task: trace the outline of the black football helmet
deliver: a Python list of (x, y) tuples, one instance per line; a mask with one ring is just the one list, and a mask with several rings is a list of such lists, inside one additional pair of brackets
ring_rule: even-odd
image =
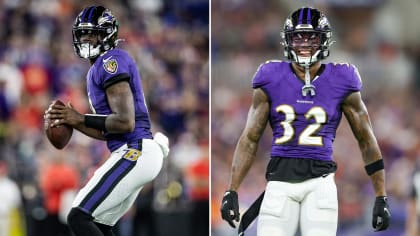
[[(83, 10), (76, 18), (74, 22), (72, 32), (74, 49), (78, 56), (82, 58), (95, 58), (101, 54), (117, 46), (118, 42), (118, 22), (110, 10), (105, 8), (102, 6), (91, 6), (83, 9)], [(98, 36), (98, 44), (94, 45), (90, 43), (81, 42), (81, 35), (92, 34)]]
[[(332, 36), (332, 30), (329, 22), (325, 15), (316, 9), (308, 7), (303, 7), (293, 12), (286, 20), (284, 24), (283, 31), (281, 34), (283, 42), (285, 56), (290, 60), (302, 66), (309, 66), (320, 60), (324, 59), (329, 56), (329, 47), (333, 42), (331, 38)], [(306, 55), (299, 52), (299, 47), (305, 47), (310, 48), (311, 52), (310, 54), (306, 53)], [(296, 41), (305, 42), (303, 41), (308, 41), (305, 46), (296, 46)], [(309, 39), (303, 40), (301, 35), (303, 35), (306, 34)], [(313, 38), (317, 40), (310, 40)]]

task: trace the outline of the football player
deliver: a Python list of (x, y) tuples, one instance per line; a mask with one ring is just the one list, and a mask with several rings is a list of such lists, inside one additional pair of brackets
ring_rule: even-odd
[(168, 154), (169, 149), (167, 137), (160, 133), (156, 133), (155, 137), (152, 136), (149, 114), (145, 101), (139, 73), (133, 59), (123, 50), (116, 48), (118, 41), (118, 22), (110, 10), (100, 6), (91, 6), (85, 8), (75, 19), (72, 31), (74, 48), (77, 55), (84, 59), (88, 59), (91, 65), (86, 78), (88, 96), (92, 114), (81, 114), (69, 104), (65, 106), (51, 105), (45, 114), (46, 118), (55, 120), (53, 125), (67, 124), (87, 135), (94, 138), (106, 141), (111, 154), (105, 163), (97, 169), (94, 175), (76, 196), (73, 207), (68, 216), (68, 223), (75, 236), (86, 236), (113, 235), (111, 228), (131, 206), (144, 185), (154, 179), (161, 170), (163, 160)]
[(253, 98), (246, 124), (235, 149), (231, 171), (230, 183), (222, 201), (221, 215), (232, 227), (236, 226), (234, 221), (239, 221), (238, 197), (237, 190), (248, 171), (256, 155), (258, 143), (267, 124), (271, 126), (273, 133), (271, 156), (266, 172), (267, 185), (265, 191), (245, 214), (239, 226), (239, 234), (243, 234), (245, 229), (254, 218), (259, 215), (257, 230), (258, 236), (290, 236), (295, 234), (299, 224), (302, 236), (323, 235), (336, 235), (338, 212), (337, 190), (334, 178), (334, 173), (337, 167), (332, 158), (333, 144), (337, 128), (343, 113), (346, 117), (359, 144), (366, 170), (371, 179), (376, 198), (374, 202), (372, 224), (375, 231), (385, 230), (389, 226), (390, 215), (385, 187), (385, 178), (384, 165), (380, 150), (373, 132), (368, 113), (360, 93), (362, 82), (355, 65), (330, 63), (322, 64), (321, 60), (329, 56), (329, 47), (332, 43), (332, 32), (330, 24), (325, 15), (315, 8), (304, 7), (295, 11), (286, 19), (282, 34), (285, 56), (292, 62), (268, 61), (259, 67), (253, 79)]

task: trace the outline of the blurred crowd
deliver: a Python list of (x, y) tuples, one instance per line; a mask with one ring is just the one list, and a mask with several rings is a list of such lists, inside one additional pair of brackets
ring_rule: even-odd
[[(221, 199), (227, 187), (234, 148), (245, 123), (252, 96), (251, 82), (253, 75), (260, 64), (271, 59), (284, 60), (280, 34), (285, 19), (293, 11), (303, 6), (314, 6), (326, 14), (333, 28), (333, 37), (336, 42), (331, 48), (331, 55), (326, 61), (351, 63), (357, 66), (363, 81), (362, 96), (369, 111), (375, 134), (380, 145), (386, 168), (386, 185), (389, 196), (392, 219), (391, 225), (388, 230), (379, 234), (393, 236), (405, 235), (406, 210), (407, 200), (410, 193), (411, 175), (418, 166), (420, 158), (420, 78), (419, 74), (420, 62), (420, 28), (417, 23), (419, 19), (420, 3), (414, 0), (400, 1), (371, 0), (367, 1), (341, 1), (337, 0), (297, 1), (276, 0), (268, 1), (250, 1), (244, 0), (232, 1), (212, 0), (211, 5), (211, 36), (211, 61), (212, 74), (211, 83), (211, 135), (212, 235), (216, 236), (235, 235), (235, 230), (231, 229), (226, 222), (222, 222), (219, 211)], [(371, 215), (375, 197), (370, 180), (365, 172), (359, 148), (344, 117), (337, 132), (334, 147), (334, 159), (339, 166), (335, 177), (338, 189), (339, 209), (338, 235), (356, 235), (361, 236), (376, 235), (371, 227)], [(260, 143), (257, 157), (247, 176), (238, 191), (241, 212), (243, 213), (265, 188), (265, 169), (270, 156), (271, 130), (268, 126)], [(255, 232), (255, 223), (249, 230)]]
[[(9, 236), (69, 235), (65, 222), (65, 217), (75, 193), (93, 173), (95, 169), (109, 154), (104, 142), (94, 140), (75, 131), (70, 142), (63, 150), (55, 150), (44, 135), (43, 113), (52, 100), (57, 99), (71, 103), (80, 113), (89, 113), (85, 84), (85, 76), (89, 67), (88, 61), (78, 58), (74, 52), (72, 44), (72, 24), (77, 14), (87, 5), (102, 5), (111, 10), (119, 22), (119, 38), (124, 40), (118, 45), (127, 51), (137, 61), (149, 110), (151, 114), (153, 132), (160, 131), (169, 137), (171, 151), (157, 180), (142, 190), (140, 198), (129, 212), (117, 225), (116, 236), (165, 235), (172, 231), (184, 235), (202, 235), (201, 230), (208, 232), (209, 166), (209, 6), (208, 0), (153, 0), (93, 1), (71, 0), (3, 0), (0, 7), (0, 17), (2, 24), (0, 28), (0, 203), (5, 206), (0, 207), (0, 235)], [(165, 227), (158, 227), (165, 221)]]

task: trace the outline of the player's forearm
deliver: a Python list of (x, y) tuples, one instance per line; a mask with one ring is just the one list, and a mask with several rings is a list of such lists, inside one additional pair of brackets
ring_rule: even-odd
[(376, 196), (387, 196), (385, 186), (385, 172), (384, 170), (380, 170), (371, 175), (370, 177), (375, 193)]
[[(376, 139), (373, 138), (369, 140), (371, 141), (366, 141), (367, 145), (365, 145), (361, 144), (360, 147), (362, 151), (362, 155), (365, 167), (370, 165), (373, 163), (377, 163), (382, 161), (381, 153), (377, 144)], [(385, 183), (385, 171), (386, 170), (383, 169), (376, 171), (370, 175), (370, 177), (376, 196), (386, 196)]]
[[(383, 162), (380, 150), (375, 137), (371, 137), (360, 144), (360, 146), (365, 167), (373, 164), (375, 169), (380, 167), (375, 167), (377, 165), (375, 163), (379, 163)], [(386, 196), (385, 181), (385, 169), (380, 169), (371, 174), (370, 177), (376, 196)], [(364, 136), (368, 137), (369, 135)]]
[(258, 144), (257, 142), (252, 141), (244, 135), (242, 135), (237, 145), (234, 155), (231, 172), (231, 177), (229, 185), (229, 190), (237, 191), (239, 187), (249, 170), (255, 158)]

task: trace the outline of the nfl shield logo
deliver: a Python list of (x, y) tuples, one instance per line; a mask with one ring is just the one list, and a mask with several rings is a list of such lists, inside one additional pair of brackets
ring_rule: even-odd
[(107, 61), (103, 64), (104, 69), (109, 73), (113, 74), (117, 71), (118, 65), (116, 60), (115, 59), (111, 59)]

